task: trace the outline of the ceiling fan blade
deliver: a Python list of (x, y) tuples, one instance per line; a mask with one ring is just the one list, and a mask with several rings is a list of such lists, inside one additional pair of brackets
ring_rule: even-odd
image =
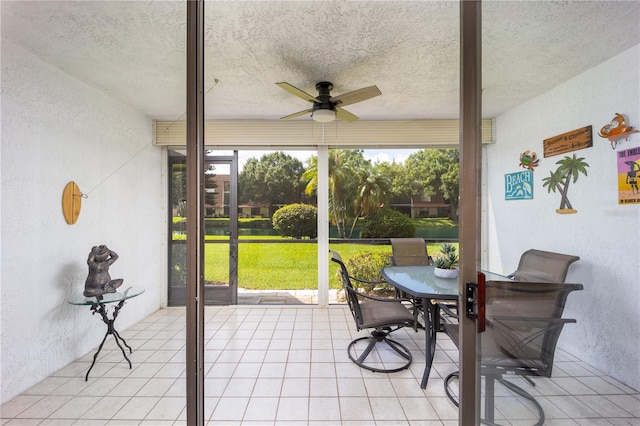
[(359, 102), (381, 95), (381, 91), (377, 88), (378, 87), (374, 85), (368, 87), (359, 89), (336, 96), (331, 98), (329, 101), (337, 106), (345, 106)]
[(313, 96), (295, 87), (288, 83), (284, 82), (276, 83), (278, 86), (292, 94), (301, 98), (309, 102), (317, 102), (317, 99)]
[(283, 117), (280, 118), (282, 119), (292, 119), (303, 115), (308, 114), (312, 112), (312, 109), (308, 109), (306, 110), (297, 112)]
[(349, 112), (342, 108), (338, 107), (335, 108), (336, 112), (336, 118), (342, 121), (344, 121), (350, 123), (355, 121), (359, 119), (357, 116)]

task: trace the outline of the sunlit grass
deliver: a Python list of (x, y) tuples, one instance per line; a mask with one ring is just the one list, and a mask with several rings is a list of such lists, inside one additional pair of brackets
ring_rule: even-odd
[(452, 228), (458, 226), (455, 222), (450, 219), (446, 218), (420, 218), (416, 219), (412, 219), (413, 223), (415, 224), (416, 228)]
[[(238, 287), (247, 289), (278, 290), (318, 289), (317, 248), (316, 243), (294, 243), (289, 239), (274, 236), (240, 235), (238, 248)], [(229, 251), (228, 236), (220, 235), (207, 235), (204, 240), (210, 242), (219, 241), (219, 243), (210, 243), (205, 245), (205, 281), (211, 283), (228, 283), (229, 271)], [(391, 256), (391, 245), (373, 245), (359, 244), (354, 239), (354, 243), (340, 244), (330, 244), (331, 248), (339, 252), (345, 262), (355, 255), (364, 252), (381, 253), (386, 256)], [(445, 218), (422, 218), (413, 220), (417, 229), (456, 227), (455, 223)], [(340, 288), (341, 284), (337, 272), (337, 265), (330, 261), (328, 252), (325, 257), (329, 263), (329, 288)], [(429, 255), (435, 253), (440, 249), (440, 242), (427, 243)], [(186, 241), (186, 234), (173, 232), (174, 241)], [(242, 240), (270, 240), (271, 242), (261, 242), (243, 243)], [(272, 242), (278, 239), (289, 241), (287, 242)], [(175, 222), (185, 219), (173, 217)]]
[[(293, 290), (318, 289), (317, 252), (317, 244), (311, 243), (239, 243), (238, 287), (247, 289), (264, 290)], [(229, 260), (229, 245), (224, 243), (218, 244), (206, 244), (205, 255), (205, 281), (221, 283), (228, 282)], [(356, 254), (364, 252), (381, 253), (387, 256), (391, 256), (391, 245), (366, 245), (354, 243), (352, 244), (330, 244), (331, 248), (339, 253), (345, 262)], [(329, 283), (330, 288), (340, 288), (341, 284), (337, 275), (338, 269), (334, 262), (329, 262)], [(428, 243), (428, 253), (433, 253), (439, 250), (440, 243)], [(329, 253), (325, 258), (329, 261)]]

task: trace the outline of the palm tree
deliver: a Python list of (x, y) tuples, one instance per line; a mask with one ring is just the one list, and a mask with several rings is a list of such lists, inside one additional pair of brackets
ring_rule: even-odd
[(572, 157), (567, 156), (557, 162), (559, 166), (555, 172), (551, 172), (549, 177), (543, 179), (543, 186), (548, 186), (548, 192), (559, 190), (562, 197), (560, 207), (556, 212), (559, 213), (574, 213), (578, 212), (572, 206), (567, 196), (569, 185), (571, 181), (576, 182), (581, 172), (587, 177), (587, 172), (586, 168), (590, 166), (582, 158), (579, 158), (574, 153)]
[(391, 180), (387, 177), (370, 168), (361, 170), (360, 177), (357, 189), (358, 189), (357, 196), (353, 201), (354, 212), (355, 214), (349, 236), (352, 237), (355, 228), (358, 220), (361, 216), (366, 216), (375, 212), (383, 206), (387, 198), (391, 184)]
[[(364, 215), (368, 215), (379, 208), (383, 203), (389, 191), (391, 183), (389, 179), (374, 172), (370, 163), (362, 157), (361, 151), (345, 150), (330, 150), (329, 155), (329, 203), (331, 220), (336, 226), (340, 238), (352, 237), (357, 221)], [(309, 159), (307, 169), (301, 177), (308, 182), (304, 191), (309, 195), (316, 190), (318, 181), (317, 157), (313, 156)], [(348, 236), (347, 232), (348, 222), (353, 219)]]
[[(330, 151), (329, 160), (329, 204), (331, 220), (335, 223), (339, 234), (341, 238), (345, 238), (346, 234), (345, 229), (346, 206), (344, 202), (344, 191), (342, 183), (344, 171), (340, 166), (340, 150), (335, 151)], [(310, 195), (317, 190), (318, 182), (318, 163), (317, 156), (312, 156), (308, 161), (308, 165), (307, 169), (302, 175), (302, 179), (308, 181), (305, 190), (306, 195)]]

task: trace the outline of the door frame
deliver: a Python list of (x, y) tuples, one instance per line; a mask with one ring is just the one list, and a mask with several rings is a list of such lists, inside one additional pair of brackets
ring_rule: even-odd
[[(480, 379), (478, 357), (480, 338), (477, 332), (477, 319), (463, 315), (467, 311), (467, 305), (474, 303), (466, 298), (466, 283), (477, 283), (478, 272), (480, 268), (481, 250), (481, 184), (482, 180), (481, 115), (482, 92), (481, 77), (482, 60), (481, 53), (482, 38), (481, 23), (481, 0), (466, 0), (460, 2), (460, 56), (460, 132), (461, 136), (460, 153), (460, 214), (459, 223), (460, 269), (459, 290), (460, 310), (459, 331), (460, 335), (459, 358), (460, 375), (459, 379), (459, 425), (480, 424)], [(470, 311), (477, 312), (472, 305)]]
[[(203, 292), (206, 305), (226, 305), (237, 304), (238, 270), (238, 199), (237, 195), (238, 177), (238, 152), (234, 150), (232, 155), (216, 156), (204, 156), (203, 170), (207, 170), (206, 164), (214, 164), (227, 165), (229, 169), (229, 198), (228, 203), (229, 215), (229, 233), (226, 239), (204, 241), (203, 250), (209, 244), (229, 244), (228, 254), (229, 270), (226, 278), (227, 284), (218, 286), (205, 285)], [(172, 201), (173, 196), (172, 175), (176, 164), (187, 166), (187, 156), (173, 156), (168, 152), (168, 191), (169, 195), (168, 222), (169, 226), (168, 237), (168, 266), (167, 271), (169, 283), (167, 290), (167, 302), (169, 306), (180, 306), (186, 304), (186, 283), (174, 283), (171, 277), (173, 268), (176, 262), (180, 263), (179, 252), (186, 249), (188, 241), (174, 241), (173, 237), (172, 210)], [(182, 250), (175, 251), (179, 246)], [(224, 189), (221, 193), (224, 198)], [(206, 229), (204, 224), (202, 230)]]
[[(237, 304), (238, 274), (238, 179), (238, 151), (234, 150), (232, 156), (206, 156), (204, 165), (211, 164), (229, 165), (229, 175), (230, 179), (229, 186), (229, 239), (205, 242), (205, 248), (207, 244), (229, 244), (229, 263), (228, 286), (205, 286), (204, 296), (206, 305), (233, 305)], [(224, 188), (222, 192), (224, 198)]]

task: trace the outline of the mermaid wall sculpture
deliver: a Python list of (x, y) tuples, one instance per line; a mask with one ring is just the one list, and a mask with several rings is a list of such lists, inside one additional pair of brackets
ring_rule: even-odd
[(96, 297), (100, 300), (103, 294), (116, 292), (116, 289), (122, 285), (124, 279), (116, 279), (112, 280), (109, 274), (109, 268), (118, 258), (118, 254), (111, 250), (105, 245), (93, 246), (87, 260), (89, 271), (85, 284), (84, 297)]

